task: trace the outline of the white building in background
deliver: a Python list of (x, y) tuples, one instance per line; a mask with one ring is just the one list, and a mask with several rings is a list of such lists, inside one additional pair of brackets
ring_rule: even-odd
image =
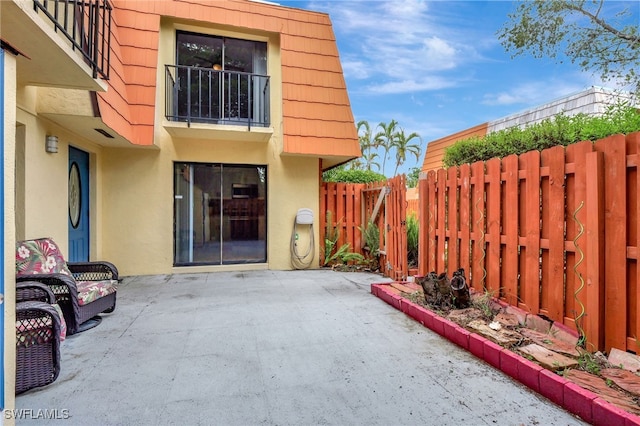
[(576, 115), (581, 113), (595, 116), (604, 114), (609, 108), (623, 102), (633, 102), (633, 98), (631, 94), (627, 92), (594, 86), (589, 89), (568, 95), (554, 100), (548, 103), (492, 121), (488, 123), (487, 134), (516, 126), (521, 127), (525, 127), (553, 117), (559, 114), (564, 114), (568, 116)]
[(445, 149), (459, 140), (465, 139), (476, 136), (481, 137), (493, 132), (517, 126), (524, 127), (549, 119), (561, 113), (571, 117), (580, 113), (591, 115), (602, 115), (611, 107), (620, 103), (630, 103), (637, 106), (637, 101), (631, 93), (617, 90), (593, 86), (585, 90), (562, 97), (541, 105), (511, 115), (474, 126), (428, 143), (421, 171), (426, 172), (442, 168)]

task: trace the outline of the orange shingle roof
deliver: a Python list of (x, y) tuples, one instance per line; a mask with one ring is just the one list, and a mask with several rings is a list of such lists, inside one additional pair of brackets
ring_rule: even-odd
[(440, 139), (435, 140), (428, 143), (421, 171), (426, 172), (443, 168), (443, 161), (445, 149), (459, 140), (469, 138), (475, 136), (482, 137), (487, 134), (488, 123), (484, 123), (473, 127), (453, 134)]
[(135, 145), (152, 145), (155, 107), (156, 73), (160, 24), (160, 17), (165, 16), (236, 27), (241, 30), (272, 32), (280, 35), (282, 74), (284, 151), (291, 154), (330, 155), (357, 157), (360, 153), (356, 130), (330, 19), (326, 14), (243, 0), (204, 1), (174, 0), (158, 1), (114, 0), (113, 28), (110, 89), (105, 93), (97, 93), (102, 120)]

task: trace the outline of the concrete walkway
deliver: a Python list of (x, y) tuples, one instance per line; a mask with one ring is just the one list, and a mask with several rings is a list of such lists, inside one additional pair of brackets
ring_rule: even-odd
[(57, 421), (19, 420), (17, 424), (112, 425), (538, 425), (580, 425), (584, 423), (370, 294), (370, 283), (387, 281), (376, 274), (317, 271), (265, 271), (138, 277), (126, 278), (119, 289), (117, 309), (96, 328), (68, 338), (62, 345), (62, 371), (56, 383), (17, 397), (17, 409), (57, 409), (59, 417), (71, 417)]

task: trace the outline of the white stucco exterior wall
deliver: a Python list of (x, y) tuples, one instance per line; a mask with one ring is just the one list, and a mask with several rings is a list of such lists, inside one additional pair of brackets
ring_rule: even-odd
[[(4, 51), (4, 100), (3, 134), (4, 141), (3, 148), (4, 162), (3, 166), (4, 172), (4, 272), (3, 280), (4, 284), (4, 299), (3, 303), (4, 321), (4, 334), (3, 351), (4, 363), (3, 367), (4, 402), (3, 409), (15, 409), (15, 382), (16, 378), (15, 351), (15, 240), (15, 163), (16, 115), (16, 63), (15, 58), (11, 53)], [(13, 419), (5, 420), (2, 415), (4, 424), (15, 424)]]

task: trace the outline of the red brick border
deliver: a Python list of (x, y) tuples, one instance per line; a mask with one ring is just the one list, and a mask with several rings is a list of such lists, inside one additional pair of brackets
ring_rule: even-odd
[(406, 299), (389, 289), (389, 283), (371, 284), (371, 293), (445, 338), (470, 352), (474, 355), (562, 407), (586, 421), (595, 425), (610, 426), (608, 425), (640, 426), (640, 417), (619, 408), (600, 398), (596, 394), (581, 387), (511, 351), (481, 336), (471, 332), (421, 306)]

